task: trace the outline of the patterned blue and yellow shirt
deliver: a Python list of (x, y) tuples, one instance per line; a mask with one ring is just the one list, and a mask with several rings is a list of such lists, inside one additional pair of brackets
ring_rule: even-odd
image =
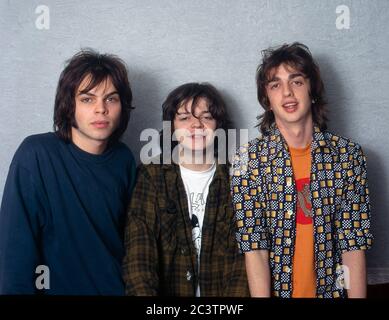
[[(347, 296), (342, 281), (346, 275), (346, 270), (342, 265), (342, 252), (369, 249), (373, 238), (370, 232), (370, 213), (369, 194), (366, 169), (366, 159), (360, 146), (346, 139), (315, 127), (311, 147), (312, 160), (310, 182), (310, 192), (314, 229), (315, 266), (317, 277), (317, 297), (333, 298)], [(240, 148), (233, 165), (231, 185), (236, 222), (238, 227), (236, 235), (240, 252), (245, 252), (261, 249), (269, 249), (273, 296), (286, 298), (292, 296), (292, 266), (296, 233), (296, 212), (297, 194), (288, 147), (277, 127), (273, 126), (268, 135), (253, 140)]]

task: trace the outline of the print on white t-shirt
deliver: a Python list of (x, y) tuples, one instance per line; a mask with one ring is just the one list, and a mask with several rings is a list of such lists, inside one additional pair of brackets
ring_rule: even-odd
[[(200, 266), (201, 238), (202, 240), (202, 228), (205, 212), (206, 202), (210, 185), (216, 170), (216, 164), (214, 163), (211, 167), (205, 171), (196, 171), (190, 170), (181, 166), (180, 167), (181, 176), (184, 184), (187, 196), (189, 215), (192, 225), (192, 238), (197, 254), (198, 266)], [(200, 287), (197, 288), (196, 296), (200, 296)]]

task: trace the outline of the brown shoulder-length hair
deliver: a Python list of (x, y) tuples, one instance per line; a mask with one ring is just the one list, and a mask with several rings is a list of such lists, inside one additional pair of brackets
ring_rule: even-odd
[(109, 139), (109, 144), (111, 145), (118, 141), (127, 128), (128, 123), (132, 106), (132, 93), (128, 78), (127, 68), (125, 64), (121, 59), (114, 55), (108, 54), (101, 54), (91, 49), (83, 49), (68, 60), (65, 68), (62, 72), (60, 76), (57, 88), (54, 107), (54, 131), (60, 138), (67, 142), (71, 142), (71, 130), (72, 126), (76, 127), (75, 118), (75, 99), (76, 93), (80, 85), (85, 78), (89, 76), (89, 84), (82, 90), (87, 92), (100, 84), (110, 78), (120, 97), (121, 105), (121, 111), (120, 120), (118, 128), (114, 131)]
[[(231, 128), (232, 124), (228, 115), (226, 105), (222, 97), (216, 88), (209, 83), (186, 83), (176, 88), (169, 93), (162, 105), (162, 117), (163, 121), (170, 121), (172, 130), (174, 131), (174, 120), (178, 110), (182, 105), (192, 100), (192, 107), (191, 111), (193, 115), (199, 99), (205, 99), (208, 104), (208, 109), (212, 116), (216, 121), (216, 129), (222, 129), (227, 130)], [(177, 145), (178, 141), (171, 141), (171, 151)], [(160, 139), (161, 148), (163, 149), (163, 133), (161, 130)], [(217, 137), (215, 143), (215, 151), (217, 151)]]
[(262, 134), (266, 135), (275, 121), (274, 115), (270, 108), (270, 103), (266, 91), (266, 87), (269, 82), (272, 70), (284, 63), (296, 69), (304, 74), (310, 81), (310, 95), (312, 102), (312, 112), (313, 122), (322, 130), (327, 129), (327, 114), (324, 85), (320, 74), (320, 70), (313, 58), (307, 46), (297, 42), (291, 44), (287, 44), (274, 48), (270, 48), (262, 51), (262, 63), (258, 66), (256, 74), (257, 96), (259, 102), (266, 112), (256, 118), (259, 120), (258, 125)]

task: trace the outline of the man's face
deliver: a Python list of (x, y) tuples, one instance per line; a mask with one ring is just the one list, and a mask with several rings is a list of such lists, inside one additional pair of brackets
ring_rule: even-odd
[(197, 102), (194, 111), (194, 116), (191, 112), (192, 100), (185, 103), (178, 109), (174, 119), (173, 124), (175, 131), (175, 135), (177, 139), (183, 147), (194, 151), (204, 150), (213, 143), (214, 138), (213, 134), (217, 124), (209, 110), (207, 100), (201, 97)]
[(119, 125), (121, 112), (121, 104), (120, 97), (110, 78), (108, 78), (97, 86), (87, 92), (83, 92), (89, 82), (89, 77), (85, 77), (77, 90), (75, 98), (75, 117), (76, 127), (72, 127), (72, 140), (77, 146), (86, 151), (92, 153), (100, 153), (104, 150), (110, 137)]
[(310, 83), (308, 78), (303, 74), (294, 68), (286, 64), (282, 64), (270, 71), (269, 82), (266, 87), (266, 91), (275, 119), (277, 125), (286, 128), (297, 125), (309, 125), (312, 121), (310, 90)]

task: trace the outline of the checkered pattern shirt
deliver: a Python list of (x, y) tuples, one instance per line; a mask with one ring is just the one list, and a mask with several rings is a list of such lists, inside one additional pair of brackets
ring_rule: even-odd
[[(346, 297), (346, 292), (341, 280), (345, 275), (345, 270), (342, 264), (342, 252), (368, 249), (372, 243), (372, 235), (370, 231), (370, 209), (365, 157), (360, 146), (347, 139), (314, 127), (313, 139), (311, 145), (312, 162), (310, 180), (310, 191), (314, 228), (315, 271), (317, 275), (317, 297)], [(241, 147), (233, 164), (231, 185), (236, 222), (238, 229), (236, 236), (240, 252), (246, 252), (259, 249), (269, 250), (273, 295), (277, 297), (292, 297), (292, 266), (296, 233), (296, 212), (297, 194), (288, 147), (277, 127), (273, 125), (268, 135), (256, 139)]]

